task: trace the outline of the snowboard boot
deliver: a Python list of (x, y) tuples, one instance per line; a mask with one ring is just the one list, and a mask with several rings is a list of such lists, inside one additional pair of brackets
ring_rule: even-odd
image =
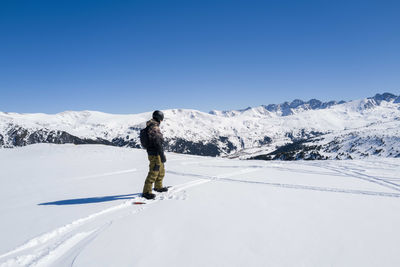
[(142, 197), (146, 198), (146, 199), (150, 200), (155, 198), (155, 194), (151, 193), (142, 193)]
[(163, 187), (161, 188), (154, 188), (154, 191), (159, 192), (167, 192), (168, 191), (168, 187)]

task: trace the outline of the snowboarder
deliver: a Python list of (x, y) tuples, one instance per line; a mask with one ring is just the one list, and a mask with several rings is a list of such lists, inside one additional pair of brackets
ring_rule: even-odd
[(165, 171), (164, 164), (166, 160), (163, 147), (163, 136), (160, 130), (160, 123), (164, 120), (164, 116), (163, 112), (157, 110), (152, 113), (152, 119), (146, 123), (148, 142), (146, 146), (149, 162), (149, 171), (146, 179), (144, 185), (142, 196), (147, 199), (154, 199), (156, 195), (152, 193), (153, 182), (154, 184), (154, 190), (158, 192), (163, 192), (168, 191), (168, 187), (163, 187), (163, 179), (165, 175)]

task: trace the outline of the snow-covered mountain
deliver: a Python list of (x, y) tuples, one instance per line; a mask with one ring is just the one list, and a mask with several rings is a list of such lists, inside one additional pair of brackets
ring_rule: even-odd
[[(294, 159), (359, 158), (376, 156), (391, 157), (400, 157), (400, 97), (389, 93), (384, 93), (367, 98), (348, 102), (340, 101), (321, 102), (315, 99), (306, 102), (297, 99), (289, 103), (266, 105), (234, 111), (213, 111), (206, 113), (194, 110), (182, 109), (165, 110), (165, 120), (161, 125), (166, 141), (166, 150), (175, 152), (199, 155), (265, 159), (279, 159), (290, 160)], [(69, 111), (56, 114), (21, 114), (0, 112), (0, 147), (12, 147), (40, 143), (104, 144), (118, 146), (140, 147), (138, 136), (139, 131), (151, 116), (151, 112), (131, 115), (117, 115), (91, 111)]]
[(209, 113), (211, 114), (229, 117), (236, 116), (245, 113), (257, 112), (263, 114), (268, 114), (268, 112), (272, 112), (282, 116), (287, 116), (295, 114), (302, 111), (309, 110), (323, 109), (328, 108), (335, 105), (340, 104), (347, 103), (344, 101), (336, 101), (322, 102), (316, 99), (312, 99), (306, 102), (300, 99), (296, 99), (291, 102), (286, 102), (279, 104), (262, 105), (262, 106), (255, 108), (249, 107), (245, 109), (236, 111), (220, 111), (214, 110)]

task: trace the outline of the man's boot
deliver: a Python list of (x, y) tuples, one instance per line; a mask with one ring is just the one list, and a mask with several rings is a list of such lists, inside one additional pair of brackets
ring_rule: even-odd
[(142, 197), (143, 197), (150, 200), (150, 199), (154, 199), (155, 198), (155, 194), (151, 193), (142, 193)]
[(162, 187), (160, 188), (154, 188), (154, 191), (159, 192), (167, 192), (168, 191), (168, 187)]

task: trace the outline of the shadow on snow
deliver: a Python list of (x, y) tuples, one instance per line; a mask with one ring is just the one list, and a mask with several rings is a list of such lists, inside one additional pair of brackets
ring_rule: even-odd
[(113, 201), (118, 200), (131, 199), (134, 197), (141, 195), (140, 193), (135, 193), (137, 194), (128, 194), (122, 195), (106, 196), (98, 197), (86, 198), (82, 198), (72, 199), (62, 200), (51, 202), (41, 203), (37, 205), (72, 205), (87, 204), (105, 202)]

